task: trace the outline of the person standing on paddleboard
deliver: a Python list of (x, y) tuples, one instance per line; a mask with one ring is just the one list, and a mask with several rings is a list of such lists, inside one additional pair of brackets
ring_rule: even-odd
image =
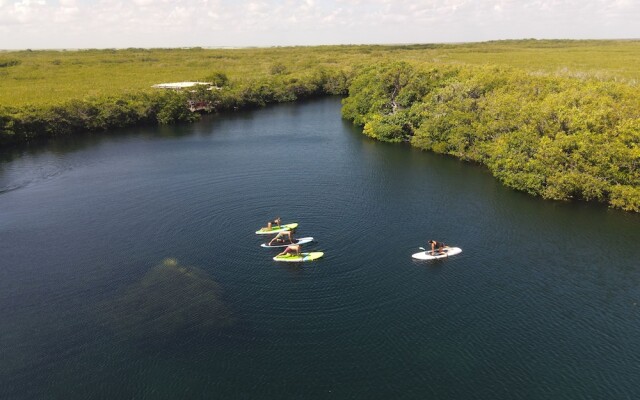
[(290, 244), (294, 244), (293, 232), (291, 231), (284, 231), (286, 232), (281, 232), (276, 235), (269, 243), (270, 246), (274, 244), (275, 243), (284, 243), (287, 239)]
[(431, 246), (431, 254), (434, 255), (436, 254), (436, 249), (438, 250), (438, 254), (444, 254), (444, 249), (446, 246), (443, 242), (439, 242), (434, 240), (429, 240), (428, 242)]

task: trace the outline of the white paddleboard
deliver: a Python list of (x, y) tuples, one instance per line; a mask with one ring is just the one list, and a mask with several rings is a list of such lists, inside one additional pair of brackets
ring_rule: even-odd
[(443, 248), (444, 254), (439, 254), (437, 249), (435, 255), (431, 254), (431, 251), (425, 251), (413, 254), (411, 258), (422, 260), (432, 260), (446, 258), (460, 253), (463, 251), (457, 247), (447, 247)]
[[(290, 245), (292, 243), (275, 243), (272, 245), (267, 244), (269, 243), (264, 243), (260, 246), (266, 248), (277, 248), (286, 247)], [(300, 245), (312, 242), (315, 239), (312, 237), (304, 237), (302, 238), (294, 239), (295, 243), (293, 244), (297, 244)]]

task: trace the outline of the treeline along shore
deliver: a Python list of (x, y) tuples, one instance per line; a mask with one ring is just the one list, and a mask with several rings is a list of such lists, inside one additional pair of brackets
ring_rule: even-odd
[(318, 70), (304, 79), (275, 77), (267, 80), (261, 79), (235, 84), (229, 83), (225, 74), (219, 73), (206, 78), (207, 82), (215, 81), (214, 86), (198, 86), (191, 89), (179, 91), (157, 89), (153, 92), (145, 91), (138, 93), (123, 93), (119, 95), (99, 96), (70, 100), (58, 105), (7, 107), (0, 107), (0, 145), (7, 145), (72, 134), (103, 132), (112, 129), (145, 124), (170, 124), (180, 122), (191, 122), (199, 119), (200, 114), (190, 111), (190, 101), (206, 105), (207, 112), (223, 112), (264, 106), (271, 103), (288, 102), (322, 95), (345, 94), (347, 85), (345, 75), (338, 71)]
[(640, 88), (624, 84), (537, 75), (509, 68), (496, 67), (424, 65), (414, 66), (404, 62), (371, 65), (362, 69), (351, 80), (349, 95), (344, 101), (343, 116), (362, 126), (365, 134), (379, 140), (392, 142), (409, 141), (413, 146), (485, 165), (505, 186), (549, 199), (599, 201), (627, 211), (640, 212)]
[[(52, 137), (82, 133), (96, 133), (139, 124), (167, 124), (198, 119), (199, 114), (189, 111), (189, 100), (208, 105), (209, 112), (224, 112), (325, 95), (346, 95), (342, 115), (362, 127), (365, 134), (381, 141), (408, 142), (417, 147), (485, 165), (506, 186), (548, 199), (597, 201), (628, 211), (640, 212), (640, 60), (640, 41), (545, 41), (528, 40), (452, 45), (377, 46), (334, 46), (252, 49), (151, 49), (0, 52), (0, 147)], [(150, 88), (153, 84), (179, 81), (212, 82), (213, 89), (202, 86), (192, 90), (172, 91)]]

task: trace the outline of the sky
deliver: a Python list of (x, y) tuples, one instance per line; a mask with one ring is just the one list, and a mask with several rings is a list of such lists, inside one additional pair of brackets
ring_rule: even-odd
[(361, 44), (442, 43), (532, 38), (543, 39), (640, 39), (640, 0), (325, 0), (235, 0), (0, 0), (0, 49), (52, 49), (154, 47), (224, 47)]

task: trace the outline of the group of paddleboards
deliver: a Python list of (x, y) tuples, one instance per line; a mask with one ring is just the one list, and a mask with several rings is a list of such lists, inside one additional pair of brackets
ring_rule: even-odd
[(299, 223), (280, 224), (280, 218), (276, 218), (275, 220), (268, 223), (267, 227), (262, 228), (255, 233), (259, 235), (275, 235), (269, 242), (261, 244), (261, 247), (268, 248), (285, 248), (282, 252), (273, 257), (273, 261), (292, 262), (304, 262), (316, 260), (324, 256), (324, 252), (302, 252), (301, 246), (313, 242), (315, 238), (311, 237), (294, 238), (293, 234)]
[[(261, 247), (268, 248), (284, 248), (285, 250), (273, 257), (273, 261), (296, 262), (303, 262), (316, 260), (324, 256), (324, 252), (301, 252), (301, 245), (311, 243), (315, 240), (311, 237), (294, 238), (293, 233), (299, 224), (297, 223), (282, 224), (279, 217), (270, 222), (265, 226), (254, 233), (260, 235), (276, 235), (269, 242), (261, 244)], [(419, 260), (434, 260), (446, 258), (458, 254), (462, 252), (461, 248), (448, 246), (441, 242), (431, 240), (427, 243), (431, 246), (430, 250), (420, 247), (423, 251), (412, 255), (412, 258)]]

